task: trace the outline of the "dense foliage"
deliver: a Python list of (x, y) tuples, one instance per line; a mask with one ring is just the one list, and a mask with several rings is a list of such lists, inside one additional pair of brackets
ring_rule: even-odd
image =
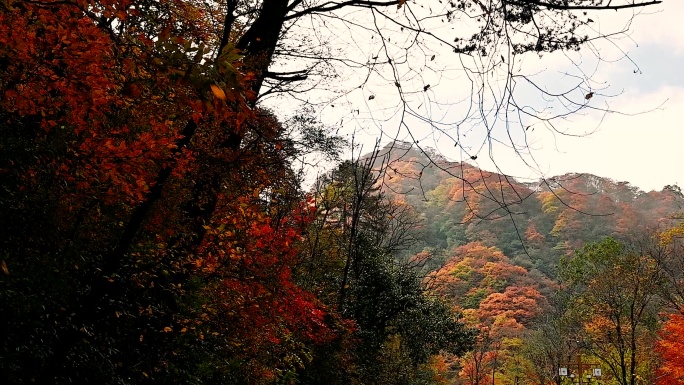
[[(505, 176), (484, 171), (465, 163), (449, 162), (432, 153), (433, 165), (408, 143), (392, 143), (382, 150), (391, 161), (384, 175), (397, 199), (425, 218), (424, 226), (418, 229), (418, 241), (405, 256), (410, 261), (431, 261), (426, 265), (435, 271), (427, 275), (430, 285), (464, 314), (464, 320), (479, 331), (474, 349), (459, 359), (449, 359), (452, 382), (461, 384), (516, 383), (528, 380), (541, 384), (561, 384), (568, 380), (557, 375), (560, 366), (577, 371), (577, 356), (583, 356), (585, 373), (594, 367), (603, 369), (602, 381), (609, 384), (674, 383), (680, 380), (678, 342), (682, 337), (678, 324), (682, 308), (684, 268), (681, 238), (684, 228), (677, 218), (684, 206), (684, 197), (676, 186), (667, 186), (661, 191), (643, 192), (627, 184), (585, 174), (570, 174), (531, 184), (523, 184)], [(505, 207), (499, 205), (502, 196), (509, 205)]]
[[(576, 198), (548, 185), (539, 210), (529, 188), (461, 164), (466, 173), (455, 179), (426, 171), (455, 204), (446, 206), (414, 205), (410, 194), (386, 196), (378, 189), (385, 174), (375, 169), (377, 154), (368, 162), (346, 162), (324, 177), (310, 194), (303, 193), (295, 162), (312, 153), (335, 161), (341, 142), (319, 126), (308, 110), (284, 122), (258, 103), (263, 84), (272, 80), (270, 92), (279, 92), (323, 66), (329, 58), (321, 53), (307, 59), (309, 38), (293, 39), (290, 33), (299, 19), (334, 13), (345, 6), (409, 8), (404, 0), (369, 2), (361, 0), (339, 3), (276, 0), (209, 2), (178, 0), (5, 0), (0, 3), (0, 232), (0, 383), (189, 384), (432, 384), (455, 380), (454, 370), (480, 382), (485, 369), (523, 373), (521, 332), (532, 328), (546, 308), (554, 257), (581, 243), (575, 235), (580, 218), (563, 207), (591, 211), (606, 201), (590, 200), (559, 204)], [(475, 19), (482, 32), (453, 43), (455, 53), (490, 56), (503, 46), (512, 54), (577, 49), (588, 39), (579, 33), (587, 23), (568, 9), (618, 9), (608, 1), (493, 2), (488, 9), (479, 1), (452, 2), (444, 16), (450, 23), (476, 9), (489, 16)], [(274, 59), (292, 56), (311, 64), (309, 71), (272, 73)], [(530, 208), (527, 229), (521, 232), (507, 220), (514, 207)], [(422, 276), (441, 257), (452, 259), (442, 271)], [(628, 228), (640, 221), (625, 210), (617, 227)], [(602, 223), (592, 226), (592, 235), (610, 233)], [(682, 194), (663, 192), (662, 198), (677, 202)], [(493, 219), (489, 231), (477, 224), (483, 219)], [(497, 183), (495, 194), (478, 180)], [(638, 7), (647, 3), (625, 3), (617, 8)], [(414, 167), (410, 162), (402, 165), (410, 174)], [(499, 40), (513, 32), (516, 39)]]

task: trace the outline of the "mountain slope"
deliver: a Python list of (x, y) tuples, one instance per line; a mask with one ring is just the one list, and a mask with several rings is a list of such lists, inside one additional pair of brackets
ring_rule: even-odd
[[(482, 170), (466, 162), (450, 162), (431, 150), (423, 152), (406, 142), (395, 142), (381, 149), (375, 166), (381, 173), (380, 178), (385, 194), (412, 207), (423, 222), (420, 238), (422, 242), (412, 253), (426, 250), (444, 250), (448, 252), (459, 246), (474, 242), (497, 247), (515, 263), (526, 268), (539, 270), (552, 278), (560, 256), (571, 253), (588, 242), (597, 241), (607, 236), (622, 238), (672, 224), (672, 217), (684, 210), (684, 197), (677, 186), (667, 186), (661, 191), (644, 192), (626, 182), (619, 182), (589, 174), (572, 173), (541, 180), (535, 183), (523, 183), (504, 175)], [(387, 166), (381, 170), (381, 163)]]

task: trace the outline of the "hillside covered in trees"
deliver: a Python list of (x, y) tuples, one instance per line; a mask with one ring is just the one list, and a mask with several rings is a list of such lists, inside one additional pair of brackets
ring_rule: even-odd
[(588, 174), (569, 174), (551, 177), (532, 183), (518, 181), (512, 177), (482, 170), (466, 162), (450, 162), (428, 148), (425, 153), (407, 142), (390, 143), (379, 150), (378, 159), (388, 164), (379, 177), (387, 196), (412, 207), (424, 223), (420, 238), (424, 242), (415, 249), (448, 250), (473, 242), (495, 247), (514, 260), (516, 264), (539, 271), (552, 278), (560, 257), (569, 255), (587, 243), (600, 240), (606, 237), (628, 238), (637, 234), (671, 227), (684, 208), (684, 196), (678, 186), (666, 186), (660, 191), (644, 192), (624, 181), (620, 182)]
[[(571, 380), (558, 376), (558, 369), (564, 367), (578, 376), (593, 367), (603, 369), (602, 383), (637, 384), (658, 382), (662, 384), (680, 381), (681, 360), (673, 345), (680, 334), (674, 330), (681, 324), (683, 256), (679, 241), (684, 198), (678, 186), (665, 186), (662, 191), (644, 192), (629, 184), (587, 174), (568, 174), (530, 183), (521, 183), (510, 177), (482, 170), (467, 163), (449, 162), (431, 150), (419, 151), (409, 143), (397, 142), (378, 150), (372, 162), (379, 166), (378, 181), (388, 196), (409, 208), (420, 221), (414, 229), (417, 243), (397, 256), (421, 265), (431, 287), (463, 314), (467, 323), (479, 331), (474, 350), (451, 362), (453, 383), (475, 385), (479, 384), (560, 383)], [(578, 373), (576, 363), (579, 354), (589, 363)]]

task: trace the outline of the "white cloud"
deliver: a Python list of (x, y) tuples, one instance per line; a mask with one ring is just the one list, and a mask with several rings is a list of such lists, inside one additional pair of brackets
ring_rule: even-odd
[(684, 27), (682, 23), (681, 17), (684, 13), (684, 1), (668, 0), (660, 4), (650, 7), (646, 7), (641, 14), (636, 17), (632, 26), (634, 33), (631, 35), (638, 44), (649, 44), (649, 43), (668, 46), (680, 53), (684, 53)]
[[(635, 63), (623, 60), (614, 63), (604, 62), (593, 75), (594, 84), (610, 85), (604, 93), (620, 93), (615, 98), (608, 98), (611, 109), (627, 113), (637, 113), (653, 109), (664, 103), (660, 109), (634, 116), (609, 114), (602, 121), (600, 116), (573, 116), (564, 124), (574, 133), (591, 131), (598, 126), (598, 131), (588, 136), (579, 138), (555, 135), (538, 126), (529, 135), (530, 151), (538, 165), (531, 168), (509, 149), (495, 143), (493, 149), (493, 161), (484, 154), (477, 159), (478, 166), (491, 170), (496, 170), (525, 179), (534, 179), (572, 172), (585, 172), (622, 181), (628, 181), (646, 191), (657, 190), (668, 184), (684, 185), (684, 90), (684, 83), (680, 63), (684, 63), (684, 28), (679, 19), (684, 12), (684, 1), (667, 1), (662, 4), (644, 9), (634, 20), (629, 38), (617, 40), (616, 45), (602, 44), (598, 46), (600, 55), (608, 61), (618, 59), (628, 53)], [(537, 69), (546, 71), (552, 77), (564, 69), (573, 70), (563, 55), (554, 54), (538, 59), (533, 57), (524, 59), (524, 72), (533, 72)], [(621, 20), (612, 13), (602, 13), (598, 25), (603, 32), (618, 30), (630, 14), (622, 14)], [(595, 62), (591, 52), (585, 50), (572, 57), (586, 68), (592, 68)], [(601, 99), (593, 99), (591, 103), (604, 103)], [(528, 163), (532, 161), (531, 156), (525, 156)], [(636, 67), (643, 71), (634, 73)]]
[[(537, 179), (540, 175), (539, 171), (546, 177), (572, 172), (585, 172), (621, 181), (627, 181), (646, 191), (662, 189), (665, 185), (672, 184), (684, 185), (684, 164), (682, 163), (684, 151), (684, 88), (664, 87), (647, 94), (635, 94), (621, 99), (617, 108), (622, 111), (636, 112), (644, 111), (644, 107), (667, 100), (663, 107), (657, 110), (633, 116), (610, 114), (601, 122), (594, 117), (576, 118), (574, 125), (590, 127), (599, 126), (599, 130), (590, 136), (580, 138), (552, 136), (548, 130), (541, 129), (532, 134), (533, 140), (532, 153), (540, 166), (538, 170), (531, 169), (525, 165), (513, 154), (501, 147), (495, 148), (495, 160), (503, 172), (523, 178)], [(481, 159), (479, 165), (487, 169), (493, 169), (493, 162), (488, 159)]]

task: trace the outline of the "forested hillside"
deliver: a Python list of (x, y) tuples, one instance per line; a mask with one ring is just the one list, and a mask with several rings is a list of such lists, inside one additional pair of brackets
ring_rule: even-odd
[[(522, 183), (510, 177), (482, 170), (468, 163), (449, 162), (430, 149), (422, 153), (409, 143), (397, 142), (378, 150), (375, 165), (385, 164), (377, 179), (387, 195), (410, 208), (420, 221), (415, 228), (417, 244), (397, 256), (422, 265), (431, 288), (465, 315), (466, 323), (479, 330), (475, 348), (459, 359), (444, 358), (453, 367), (451, 381), (461, 384), (508, 383), (560, 383), (567, 380), (557, 375), (558, 368), (576, 365), (578, 354), (594, 363), (584, 366), (582, 376), (592, 367), (603, 368), (605, 383), (636, 384), (655, 382), (679, 381), (672, 368), (673, 346), (681, 320), (677, 315), (681, 308), (682, 256), (677, 240), (682, 233), (680, 222), (684, 206), (684, 197), (677, 186), (666, 186), (660, 191), (644, 192), (626, 182), (619, 182), (589, 174), (566, 174), (531, 183)], [(663, 357), (651, 354), (656, 346), (664, 353)], [(668, 324), (666, 314), (675, 314)]]
[(511, 177), (482, 170), (466, 162), (449, 162), (436, 153), (428, 151), (424, 154), (409, 143), (397, 142), (385, 146), (379, 153), (389, 165), (383, 172), (382, 182), (386, 187), (383, 191), (388, 195), (411, 206), (424, 222), (421, 237), (423, 242), (417, 249), (448, 250), (473, 242), (496, 247), (519, 265), (539, 271), (552, 278), (560, 257), (571, 254), (588, 242), (598, 241), (608, 236), (622, 238), (649, 231), (661, 230), (675, 224), (677, 215), (684, 210), (684, 196), (678, 186), (666, 186), (660, 191), (644, 192), (624, 181), (620, 182), (589, 174), (569, 174), (551, 177), (534, 183), (520, 182)]

